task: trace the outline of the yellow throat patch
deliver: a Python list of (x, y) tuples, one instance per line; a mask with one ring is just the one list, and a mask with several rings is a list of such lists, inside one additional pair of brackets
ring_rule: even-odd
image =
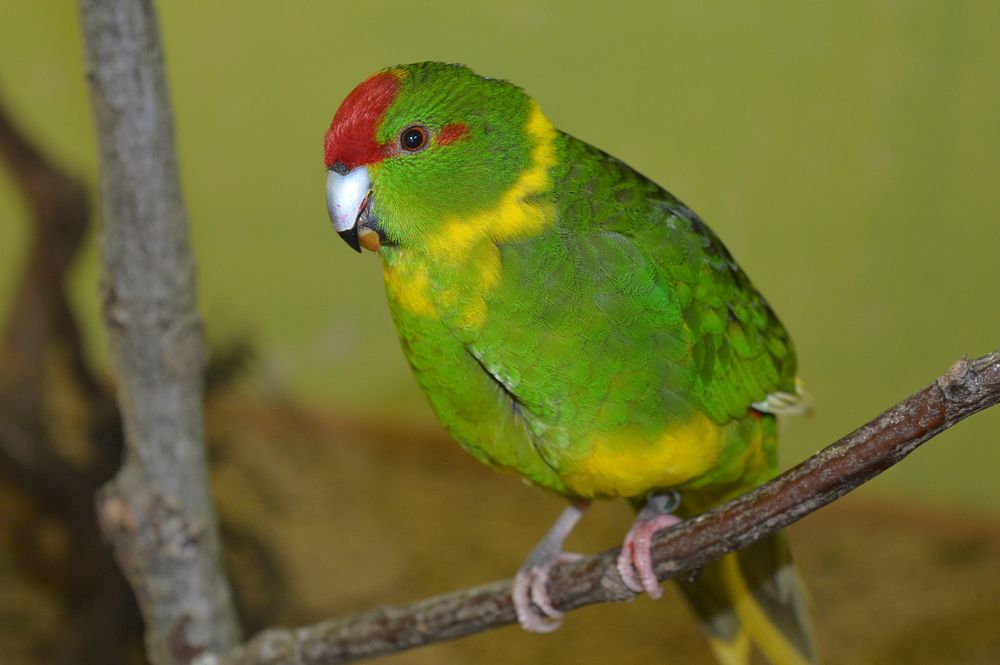
[[(466, 328), (478, 328), (486, 319), (485, 297), (499, 284), (502, 269), (497, 243), (532, 236), (542, 231), (553, 219), (553, 204), (532, 199), (551, 188), (549, 169), (557, 163), (555, 143), (556, 130), (532, 100), (525, 130), (534, 143), (531, 155), (531, 166), (523, 172), (493, 207), (473, 215), (447, 220), (436, 234), (425, 253), (413, 253), (390, 264), (384, 261), (383, 274), (391, 297), (411, 314), (422, 316), (438, 316), (438, 306), (459, 313), (455, 321)], [(476, 282), (463, 286), (461, 294), (454, 288), (431, 294), (428, 266), (456, 264), (456, 261), (478, 266)]]

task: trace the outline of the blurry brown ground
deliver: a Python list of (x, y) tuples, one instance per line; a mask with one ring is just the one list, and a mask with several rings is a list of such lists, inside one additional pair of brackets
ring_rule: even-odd
[[(438, 431), (361, 421), (243, 397), (220, 396), (214, 401), (209, 414), (216, 496), (229, 538), (230, 567), (249, 625), (294, 624), (371, 609), (380, 604), (400, 604), (510, 575), (562, 507), (560, 501), (524, 486), (514, 478), (480, 467)], [(827, 664), (955, 663), (992, 665), (1000, 661), (1000, 523), (918, 506), (849, 497), (799, 523), (791, 531), (796, 554), (815, 601), (815, 619)], [(675, 593), (668, 593), (663, 600), (588, 608), (571, 614), (560, 631), (549, 636), (528, 635), (512, 627), (383, 659), (389, 663), (712, 663), (697, 628)], [(58, 526), (44, 520), (30, 526), (36, 554), (27, 571), (21, 555), (25, 529), (0, 528), (0, 653), (4, 664), (45, 662), (51, 646), (64, 639), (65, 621), (58, 604), (59, 579), (46, 579), (44, 571), (75, 552)], [(592, 552), (615, 545), (626, 529), (631, 516), (623, 504), (596, 505), (570, 543), (571, 548)], [(27, 504), (7, 487), (0, 490), (0, 525), (23, 524)]]

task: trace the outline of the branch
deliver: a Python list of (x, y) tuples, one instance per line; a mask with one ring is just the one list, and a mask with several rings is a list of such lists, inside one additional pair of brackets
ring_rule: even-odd
[[(44, 660), (55, 665), (85, 662), (101, 665), (123, 664), (141, 637), (139, 611), (132, 592), (101, 539), (92, 503), (96, 488), (117, 469), (122, 448), (120, 420), (111, 395), (87, 362), (79, 328), (67, 296), (68, 275), (90, 226), (87, 192), (83, 184), (52, 160), (20, 130), (0, 103), (0, 157), (30, 209), (32, 239), (17, 288), (0, 334), (0, 483), (15, 487), (30, 502), (8, 526), (16, 543), (12, 554), (31, 584), (50, 586), (58, 579), (53, 599), (59, 602), (60, 641), (46, 645)], [(67, 381), (82, 398), (91, 417), (85, 425), (86, 463), (73, 462), (61, 453), (58, 423), (64, 416), (49, 396), (57, 381), (63, 390)], [(36, 531), (40, 513), (59, 526), (68, 539), (72, 556), (55, 560), (43, 555), (44, 546)], [(67, 362), (58, 372), (51, 361), (54, 350)]]
[(0, 476), (12, 481), (51, 510), (56, 508), (76, 510), (90, 501), (92, 488), (74, 467), (58, 454), (46, 430), (44, 387), (48, 354), (55, 341), (62, 341), (67, 348), (74, 376), (80, 378), (79, 385), (89, 396), (97, 389), (97, 382), (86, 364), (76, 324), (69, 309), (65, 286), (68, 271), (81, 246), (88, 227), (88, 207), (85, 187), (46, 157), (17, 127), (4, 106), (0, 103), (0, 158), (23, 196), (31, 214), (33, 236), (20, 279), (0, 334)]
[[(662, 580), (692, 572), (711, 561), (774, 533), (868, 481), (909, 454), (921, 444), (970, 415), (1000, 402), (1000, 350), (975, 361), (959, 360), (944, 376), (883, 414), (772, 481), (732, 501), (656, 535), (652, 552), (657, 576)], [(246, 644), (222, 656), (208, 655), (197, 660), (198, 665), (331, 665), (380, 656), (513, 623), (516, 619), (511, 600), (510, 579), (425, 600), (402, 608), (388, 607), (295, 629), (269, 629)], [(558, 609), (569, 610), (594, 603), (629, 600), (636, 596), (623, 585), (614, 567), (618, 549), (553, 568), (549, 583), (550, 598)]]
[(206, 353), (196, 301), (194, 265), (187, 237), (187, 222), (177, 174), (171, 117), (153, 0), (79, 0), (92, 103), (100, 148), (103, 224), (103, 304), (113, 363), (118, 375), (118, 397), (126, 434), (126, 459), (116, 478), (99, 493), (97, 506), (102, 529), (137, 596), (145, 620), (147, 655), (155, 665), (187, 663), (202, 652), (227, 650), (240, 639), (231, 593), (221, 566), (218, 529), (208, 490), (203, 433), (202, 374)]
[(0, 160), (7, 168), (31, 211), (33, 236), (19, 285), (11, 300), (9, 312), (0, 337), (0, 395), (21, 415), (32, 415), (40, 410), (46, 348), (55, 340), (63, 342), (69, 352), (72, 368), (82, 388), (92, 395), (98, 385), (86, 364), (76, 324), (69, 309), (64, 287), (69, 268), (79, 251), (88, 227), (88, 210), (86, 190), (80, 182), (60, 169), (20, 132), (0, 103)]

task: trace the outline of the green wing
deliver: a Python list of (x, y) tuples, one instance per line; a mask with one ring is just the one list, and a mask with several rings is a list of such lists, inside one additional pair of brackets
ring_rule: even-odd
[[(794, 392), (795, 358), (786, 331), (717, 238), (690, 210), (661, 188), (617, 160), (569, 136), (561, 135), (551, 200), (556, 222), (538, 236), (501, 244), (502, 281), (486, 297), (488, 316), (482, 328), (469, 335), (438, 320), (411, 321), (397, 306), (393, 308), (408, 357), (443, 422), (479, 458), (502, 467), (513, 467), (538, 484), (562, 491), (558, 475), (564, 464), (589, 453), (586, 442), (628, 431), (653, 439), (674, 425), (690, 421), (693, 411), (700, 411), (720, 425), (738, 420), (772, 392)], [(511, 421), (513, 430), (500, 432), (495, 423)]]
[[(560, 225), (585, 231), (577, 234), (577, 242), (606, 245), (608, 233), (633, 246), (622, 251), (623, 256), (634, 263), (636, 255), (647, 261), (662, 289), (672, 292), (680, 308), (688, 351), (684, 359), (686, 397), (716, 422), (722, 423), (744, 415), (752, 403), (759, 403), (772, 393), (795, 394), (796, 360), (791, 340), (777, 317), (715, 233), (693, 212), (671, 194), (620, 161), (583, 142), (567, 136), (566, 157), (570, 165), (559, 184), (559, 190), (566, 193)], [(613, 268), (625, 275), (635, 272), (636, 265)]]

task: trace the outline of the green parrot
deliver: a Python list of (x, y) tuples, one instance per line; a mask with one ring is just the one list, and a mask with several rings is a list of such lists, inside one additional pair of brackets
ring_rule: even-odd
[[(513, 600), (522, 627), (539, 633), (557, 628), (562, 618), (545, 591), (548, 572), (555, 563), (577, 556), (563, 551), (563, 542), (592, 498), (624, 498), (639, 510), (617, 563), (624, 584), (657, 598), (662, 593), (650, 560), (651, 534), (751, 489), (776, 475), (776, 415), (804, 409), (792, 341), (775, 314), (710, 228), (678, 199), (619, 160), (555, 128), (529, 96), (510, 82), (479, 76), (465, 66), (426, 62), (383, 69), (351, 90), (335, 114), (324, 140), (328, 209), (335, 229), (357, 252), (364, 248), (380, 254), (389, 306), (408, 362), (445, 429), (475, 458), (495, 468), (514, 470), (533, 484), (567, 498), (570, 504), (515, 576)], [(774, 664), (818, 663), (797, 573), (780, 534), (713, 563), (679, 586), (700, 620), (719, 661), (731, 665), (748, 663), (754, 646)]]

